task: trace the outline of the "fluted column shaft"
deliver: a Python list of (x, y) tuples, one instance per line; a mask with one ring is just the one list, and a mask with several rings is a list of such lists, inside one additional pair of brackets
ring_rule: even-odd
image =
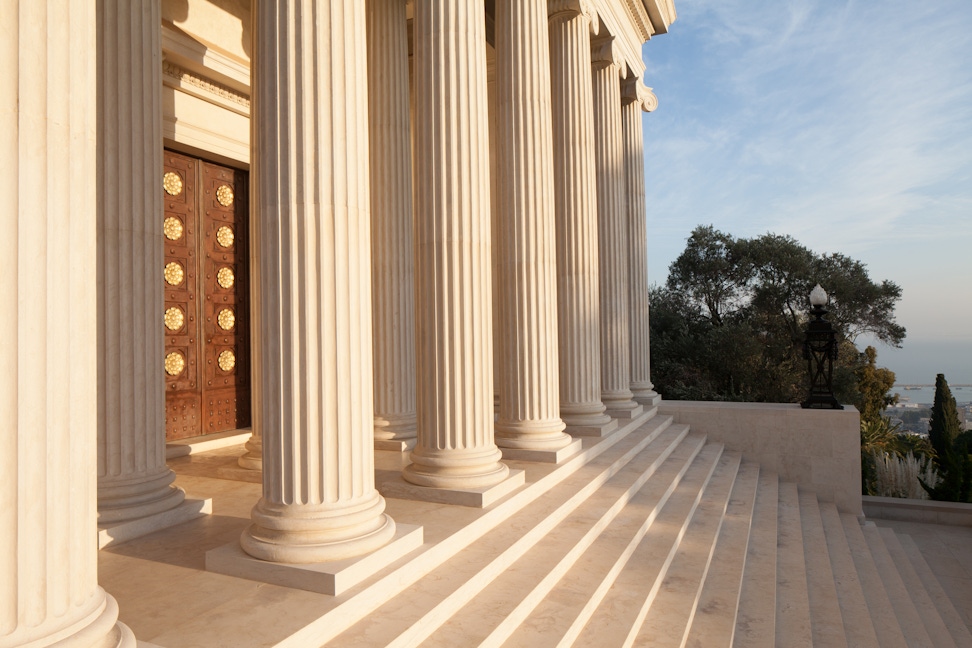
[(590, 28), (597, 17), (588, 3), (580, 0), (561, 0), (550, 4), (549, 34), (551, 58), (553, 145), (556, 222), (556, 248), (558, 312), (560, 409), (562, 418), (568, 427), (603, 425), (610, 422), (601, 399), (599, 333), (599, 305), (597, 227), (597, 199), (595, 170), (590, 45)]
[(501, 355), (500, 404), (495, 440), (500, 447), (523, 449), (557, 449), (571, 443), (559, 414), (558, 356), (552, 126), (551, 117), (550, 60), (546, 0), (512, 0), (496, 4), (497, 79), (499, 100), (499, 209), (495, 210), (499, 233), (494, 251), (498, 259)]
[(638, 78), (633, 76), (622, 83), (622, 118), (625, 188), (628, 204), (629, 280), (629, 318), (631, 378), (630, 388), (636, 401), (646, 404), (653, 401), (656, 396), (650, 377), (649, 313), (647, 257), (647, 239), (644, 160), (644, 141), (641, 112), (651, 110), (655, 104), (651, 93)]
[(96, 3), (23, 1), (0, 3), (0, 120), (0, 210), (4, 234), (0, 239), (0, 296), (6, 309), (6, 329), (0, 344), (0, 405), (6, 428), (0, 436), (0, 471), (5, 483), (0, 492), (0, 646), (135, 646), (134, 635), (118, 621), (118, 604), (98, 585), (96, 532), (97, 500), (97, 278), (96, 87)]
[(406, 480), (419, 485), (446, 488), (473, 488), (500, 483), (509, 473), (494, 442), (490, 254), (489, 162), (483, 1), (426, 0), (415, 4), (414, 32), (416, 95), (416, 163), (415, 236), (417, 395), (418, 441), (403, 475)]
[(369, 103), (373, 302), (374, 332), (374, 435), (376, 440), (408, 440), (416, 437), (412, 229), (412, 189), (409, 108), (407, 19), (404, 0), (367, 0), (368, 61), (371, 72), (368, 81)]
[(384, 512), (384, 501), (374, 487), (369, 184), (367, 110), (367, 76), (364, 4), (339, 1), (294, 0), (254, 4), (258, 60), (254, 61), (254, 95), (259, 108), (257, 125), (259, 224), (261, 311), (261, 425), (263, 433), (263, 496), (252, 511), (252, 523), (240, 538), (243, 549), (256, 558), (281, 562), (319, 562), (364, 554), (388, 542), (394, 534), (394, 523)]
[(165, 414), (163, 292), (160, 269), (163, 265), (162, 233), (163, 217), (162, 191), (161, 42), (159, 3), (149, 0), (98, 0), (100, 35), (98, 42), (98, 203), (99, 209), (98, 298), (98, 518), (101, 523), (120, 522), (172, 509), (184, 501), (185, 492), (171, 485), (176, 476), (165, 464)]
[(637, 405), (633, 400), (630, 388), (628, 227), (629, 216), (627, 207), (622, 138), (620, 91), (620, 65), (612, 37), (595, 41), (592, 55), (595, 146), (597, 175), (600, 323), (601, 386), (602, 400), (609, 411), (634, 409)]
[[(250, 176), (254, 181), (249, 182), (249, 260), (251, 271), (249, 279), (250, 293), (250, 330), (255, 333), (250, 335), (250, 388), (251, 435), (245, 444), (245, 453), (238, 458), (238, 465), (243, 468), (262, 472), (263, 464), (263, 402), (264, 393), (262, 359), (262, 336), (263, 294), (259, 269), (262, 265), (261, 256), (260, 230), (262, 217), (260, 210), (262, 203), (260, 199), (259, 186), (255, 179), (260, 177), (261, 153), (259, 149), (258, 128), (261, 122), (258, 102), (251, 89), (251, 97), (249, 117), (250, 137)], [(253, 37), (250, 49), (251, 62), (263, 56), (259, 51), (260, 43)], [(251, 12), (251, 35), (256, 33), (257, 12)]]

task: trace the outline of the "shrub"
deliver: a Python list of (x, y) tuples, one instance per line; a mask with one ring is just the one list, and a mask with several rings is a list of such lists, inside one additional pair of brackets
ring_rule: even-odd
[(928, 494), (922, 486), (921, 481), (933, 488), (939, 481), (939, 476), (932, 460), (926, 457), (917, 458), (909, 451), (903, 458), (894, 454), (885, 452), (872, 452), (872, 457), (875, 475), (874, 494), (879, 496), (916, 499), (928, 499)]

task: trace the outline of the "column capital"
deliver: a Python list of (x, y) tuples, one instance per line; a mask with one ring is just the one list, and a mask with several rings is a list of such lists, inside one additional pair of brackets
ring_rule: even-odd
[(589, 20), (591, 32), (595, 34), (599, 33), (600, 25), (598, 14), (591, 0), (549, 0), (548, 5), (548, 18), (552, 19), (563, 14), (568, 18), (579, 16), (585, 17)]
[(594, 69), (598, 69), (612, 65), (616, 65), (621, 75), (627, 68), (620, 50), (617, 44), (617, 39), (613, 36), (606, 34), (591, 40), (591, 61)]
[(622, 106), (636, 101), (644, 112), (652, 112), (657, 108), (658, 104), (657, 96), (653, 93), (652, 88), (646, 86), (639, 77), (633, 76), (622, 81), (621, 96)]

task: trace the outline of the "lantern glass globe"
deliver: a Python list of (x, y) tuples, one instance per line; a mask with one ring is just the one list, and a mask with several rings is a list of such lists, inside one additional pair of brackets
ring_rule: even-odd
[(810, 302), (813, 307), (823, 307), (829, 302), (829, 298), (825, 290), (818, 284), (817, 284), (810, 294)]

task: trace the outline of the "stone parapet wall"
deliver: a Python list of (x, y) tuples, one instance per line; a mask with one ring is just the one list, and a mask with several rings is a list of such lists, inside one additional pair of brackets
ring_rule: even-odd
[(863, 508), (866, 516), (874, 518), (956, 526), (963, 526), (972, 527), (972, 504), (964, 503), (870, 496), (863, 496)]
[(762, 469), (776, 472), (782, 481), (795, 482), (804, 490), (815, 493), (822, 501), (833, 501), (841, 512), (862, 515), (859, 420), (859, 412), (849, 404), (844, 410), (807, 410), (796, 404), (738, 403), (685, 401), (663, 401), (659, 407), (659, 414), (673, 416), (676, 423), (689, 424), (692, 429), (707, 435), (709, 441), (723, 443), (728, 449), (741, 452), (744, 458), (759, 463)]

